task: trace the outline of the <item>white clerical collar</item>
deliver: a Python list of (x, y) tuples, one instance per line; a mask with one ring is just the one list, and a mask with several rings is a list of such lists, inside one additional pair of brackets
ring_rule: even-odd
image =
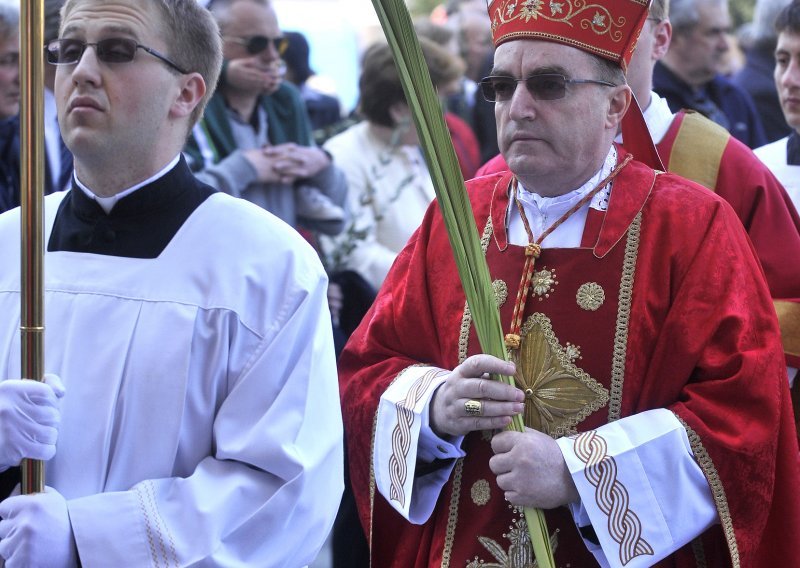
[[(525, 190), (520, 184), (518, 188), (518, 197), (535, 238), (539, 236), (586, 195), (594, 189), (604, 178), (608, 176), (616, 165), (618, 158), (616, 148), (612, 145), (602, 166), (595, 175), (579, 188), (569, 193), (554, 197), (543, 197)], [(562, 247), (569, 248), (579, 246), (589, 208), (605, 211), (608, 206), (612, 183), (608, 185), (593, 196), (589, 205), (584, 205), (541, 242), (544, 247)], [(508, 237), (512, 244), (523, 245), (528, 242), (528, 237), (517, 208), (510, 204), (507, 215)]]
[[(590, 179), (577, 189), (562, 195), (551, 197), (546, 197), (529, 191), (519, 182), (518, 199), (526, 206), (530, 206), (546, 214), (547, 217), (553, 218), (553, 215), (559, 216), (567, 211), (588, 193), (597, 187), (601, 180), (610, 174), (617, 162), (617, 154), (616, 147), (612, 145), (602, 166)], [(606, 192), (602, 190), (592, 201), (591, 206), (604, 210), (604, 207), (595, 207), (595, 201), (598, 201), (598, 196)]]
[[(649, 132), (654, 143), (657, 144), (663, 139), (670, 127), (675, 116), (670, 109), (666, 100), (652, 90), (650, 103), (647, 108), (643, 110), (643, 116)], [(622, 144), (622, 136), (620, 132), (614, 141)]]
[(144, 181), (137, 184), (110, 197), (101, 197), (96, 195), (85, 185), (79, 180), (76, 173), (75, 181), (79, 188), (91, 199), (97, 201), (104, 211), (108, 214), (119, 200), (131, 194), (137, 190), (155, 181), (173, 169), (177, 164), (180, 158), (180, 153), (174, 159), (161, 170), (154, 175)]

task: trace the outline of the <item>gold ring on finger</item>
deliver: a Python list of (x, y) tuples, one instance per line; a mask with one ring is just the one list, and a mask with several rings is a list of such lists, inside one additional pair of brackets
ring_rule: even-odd
[(475, 400), (467, 400), (464, 405), (465, 411), (468, 416), (482, 416), (482, 402)]

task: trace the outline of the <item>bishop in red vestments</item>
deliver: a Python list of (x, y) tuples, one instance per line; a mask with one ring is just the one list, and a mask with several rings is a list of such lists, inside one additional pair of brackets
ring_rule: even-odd
[[(624, 68), (647, 11), (638, 0), (616, 0), (586, 11), (568, 1), (546, 5), (497, 0), (489, 4), (497, 52), (491, 81), (483, 87), (496, 101), (500, 146), (512, 171), (470, 181), (468, 189), (514, 365), (480, 354), (440, 213), (435, 203), (396, 262), (372, 308), (342, 354), (340, 381), (353, 484), (375, 567), (532, 567), (534, 562), (521, 506), (545, 508), (557, 566), (775, 566), (792, 557), (800, 527), (799, 462), (777, 320), (763, 273), (744, 230), (727, 202), (695, 184), (642, 163), (611, 142), (630, 102), (630, 90), (603, 58)], [(520, 411), (531, 431), (495, 433)], [(515, 372), (518, 389), (490, 381), (486, 373)]]

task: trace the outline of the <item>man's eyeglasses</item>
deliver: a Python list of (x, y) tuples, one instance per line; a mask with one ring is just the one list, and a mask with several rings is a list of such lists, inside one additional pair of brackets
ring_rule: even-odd
[(224, 39), (244, 46), (247, 52), (252, 55), (260, 53), (272, 45), (279, 55), (283, 55), (288, 47), (288, 39), (282, 36), (273, 38), (259, 35), (248, 37), (225, 37)]
[(532, 75), (524, 79), (518, 79), (507, 76), (488, 76), (480, 81), (481, 92), (486, 100), (490, 102), (504, 102), (511, 99), (519, 82), (523, 82), (531, 96), (537, 100), (557, 100), (565, 97), (567, 84), (595, 84), (612, 87), (617, 86), (612, 83), (600, 80), (584, 79), (567, 79), (564, 75), (547, 73)]
[(142, 45), (130, 38), (107, 38), (94, 43), (90, 43), (75, 39), (66, 38), (53, 40), (46, 44), (45, 49), (48, 63), (59, 65), (68, 65), (78, 63), (87, 47), (93, 45), (97, 58), (101, 61), (107, 63), (125, 63), (132, 62), (139, 48), (159, 59), (170, 67), (182, 74), (189, 73), (164, 55), (153, 49)]

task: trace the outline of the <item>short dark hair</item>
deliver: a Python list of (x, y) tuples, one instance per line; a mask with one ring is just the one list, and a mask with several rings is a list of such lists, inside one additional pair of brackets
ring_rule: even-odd
[[(395, 126), (389, 111), (390, 107), (399, 102), (406, 102), (399, 75), (395, 66), (391, 50), (387, 43), (381, 41), (370, 46), (364, 54), (359, 82), (359, 110), (363, 117), (376, 124), (389, 127)], [(438, 88), (454, 81), (463, 75), (465, 66), (461, 59), (427, 38), (421, 37), (419, 42), (430, 73), (433, 85)]]
[(775, 21), (775, 30), (777, 34), (785, 32), (800, 34), (800, 1), (794, 0), (790, 4), (780, 11)]

